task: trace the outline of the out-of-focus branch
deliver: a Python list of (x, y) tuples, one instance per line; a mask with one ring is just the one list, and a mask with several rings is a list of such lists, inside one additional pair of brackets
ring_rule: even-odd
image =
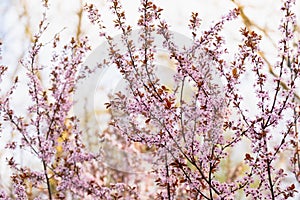
[(76, 39), (78, 42), (82, 34), (82, 24), (83, 10), (83, 6), (84, 8), (82, 0), (80, 0), (80, 7), (77, 13), (76, 13), (78, 17), (78, 22), (76, 30)]
[[(24, 30), (24, 35), (25, 39), (29, 39), (32, 43), (33, 41), (33, 35), (31, 27), (30, 18), (28, 10), (28, 6), (26, 1), (24, 0), (20, 0), (19, 3), (20, 7), (22, 10), (18, 17), (18, 18), (20, 22), (23, 18), (25, 19)], [(12, 74), (11, 79), (14, 80), (14, 79), (18, 73), (19, 69), (20, 69), (20, 65), (17, 65)], [(24, 57), (25, 53), (25, 48), (19, 56), (18, 60), (19, 60)]]

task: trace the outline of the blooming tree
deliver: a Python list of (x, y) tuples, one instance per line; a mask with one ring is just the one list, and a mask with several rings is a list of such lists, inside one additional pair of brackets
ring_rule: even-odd
[[(168, 23), (162, 19), (162, 9), (150, 0), (142, 0), (139, 6), (138, 33), (138, 42), (132, 39), (134, 32), (131, 25), (127, 24), (125, 12), (120, 0), (110, 0), (110, 9), (115, 17), (112, 22), (121, 35), (121, 41), (117, 40), (107, 31), (100, 12), (93, 4), (85, 5), (84, 10), (90, 21), (99, 28), (99, 35), (105, 39), (108, 45), (108, 59), (100, 60), (96, 68), (116, 67), (126, 82), (125, 90), (121, 90), (111, 94), (110, 101), (105, 104), (111, 115), (110, 127), (98, 134), (104, 138), (110, 138), (114, 148), (123, 149), (135, 155), (146, 153), (151, 157), (151, 169), (146, 180), (145, 175), (128, 173), (109, 168), (104, 164), (107, 147), (96, 153), (89, 150), (82, 139), (86, 132), (80, 128), (80, 118), (71, 112), (74, 105), (73, 94), (77, 89), (76, 84), (96, 71), (88, 66), (82, 66), (87, 53), (91, 50), (87, 36), (80, 39), (73, 38), (60, 48), (60, 37), (58, 33), (51, 42), (54, 50), (49, 66), (41, 66), (36, 59), (46, 44), (40, 40), (48, 27), (47, 18), (48, 1), (42, 1), (46, 9), (28, 54), (20, 61), (25, 70), (28, 81), (27, 95), (31, 97), (26, 116), (18, 116), (12, 101), (19, 82), (17, 76), (12, 86), (1, 98), (0, 112), (5, 126), (2, 130), (1, 137), (9, 130), (17, 132), (21, 139), (8, 142), (5, 148), (17, 152), (21, 150), (38, 159), (41, 167), (32, 168), (17, 162), (13, 156), (6, 159), (13, 172), (11, 176), (12, 186), (11, 194), (3, 190), (0, 193), (0, 199), (142, 199), (146, 198), (153, 199), (287, 199), (295, 197), (300, 174), (298, 136), (300, 109), (298, 93), (300, 69), (300, 41), (296, 34), (296, 18), (293, 8), (295, 1), (285, 0), (281, 6), (282, 18), (279, 29), (281, 33), (273, 74), (267, 73), (268, 64), (260, 50), (260, 43), (262, 36), (246, 27), (239, 29), (243, 41), (236, 47), (236, 51), (229, 59), (226, 38), (221, 34), (224, 26), (244, 14), (240, 8), (231, 10), (207, 30), (200, 30), (201, 22), (196, 11), (192, 13), (188, 26), (192, 36), (191, 43), (182, 49), (178, 45)], [(156, 41), (158, 36), (163, 37), (162, 44), (175, 68), (172, 86), (165, 85), (159, 78), (155, 61), (158, 50)], [(255, 109), (250, 111), (240, 89), (242, 76), (250, 72), (254, 78), (252, 83)], [(49, 84), (43, 86), (39, 74), (50, 69)], [(235, 158), (232, 152), (238, 151), (241, 144), (247, 146), (248, 151)], [(225, 166), (232, 159), (240, 159), (235, 166)], [(1, 78), (5, 77), (6, 66), (1, 65)], [(285, 167), (281, 165), (282, 156), (287, 157)], [(120, 41), (125, 48), (125, 53), (118, 48)], [(192, 91), (187, 98), (185, 94), (187, 89)], [(138, 159), (132, 164), (138, 167)], [(148, 179), (153, 180), (152, 185)]]

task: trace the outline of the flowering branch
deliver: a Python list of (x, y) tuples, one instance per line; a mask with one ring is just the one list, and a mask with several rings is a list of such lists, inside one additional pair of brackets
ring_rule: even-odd
[[(13, 156), (6, 159), (13, 172), (11, 176), (13, 191), (11, 198), (4, 191), (0, 191), (0, 199), (70, 199), (140, 199), (144, 196), (153, 199), (240, 199), (244, 198), (259, 199), (286, 199), (295, 197), (298, 188), (294, 182), (287, 182), (287, 177), (294, 173), (295, 182), (300, 180), (299, 131), (300, 107), (297, 94), (300, 71), (300, 41), (294, 47), (296, 18), (293, 8), (295, 1), (285, 0), (281, 6), (282, 19), (279, 29), (282, 35), (278, 43), (278, 53), (276, 62), (273, 67), (265, 58), (260, 49), (261, 41), (265, 38), (249, 28), (252, 24), (239, 4), (206, 30), (201, 29), (201, 20), (198, 13), (193, 12), (187, 26), (191, 33), (191, 43), (182, 48), (176, 39), (177, 33), (172, 32), (170, 26), (162, 17), (163, 9), (149, 0), (141, 0), (139, 11), (140, 15), (137, 21), (138, 31), (134, 31), (132, 26), (127, 23), (127, 17), (120, 0), (109, 0), (109, 8), (114, 16), (112, 22), (116, 30), (121, 33), (120, 40), (110, 36), (100, 12), (95, 5), (86, 5), (77, 12), (79, 20), (76, 34), (65, 45), (61, 45), (59, 33), (51, 40), (53, 54), (48, 64), (42, 66), (37, 59), (49, 44), (44, 42), (42, 37), (49, 25), (46, 13), (50, 9), (48, 1), (43, 1), (45, 10), (28, 54), (20, 61), (26, 72), (26, 77), (17, 77), (9, 91), (1, 96), (0, 115), (5, 125), (1, 130), (1, 137), (8, 131), (16, 132), (18, 136), (6, 144), (6, 149), (16, 153), (22, 152), (38, 161), (37, 168), (30, 167)], [(104, 38), (108, 45), (108, 58), (99, 62), (98, 67), (116, 67), (126, 82), (125, 89), (111, 94), (110, 101), (105, 104), (111, 119), (108, 129), (94, 131), (110, 144), (105, 144), (100, 152), (92, 153), (82, 138), (89, 131), (78, 127), (82, 121), (89, 122), (88, 118), (82, 119), (71, 113), (75, 103), (72, 97), (77, 90), (76, 83), (94, 73), (85, 66), (82, 75), (79, 71), (87, 54), (91, 49), (87, 36), (80, 38), (84, 12), (88, 15), (89, 20), (99, 28), (99, 36)], [(108, 154), (114, 155), (117, 149), (147, 158), (151, 166), (150, 173), (132, 174), (108, 168), (103, 161)], [(225, 25), (239, 17), (243, 18), (245, 25), (239, 31), (242, 39), (236, 47), (233, 56), (228, 56), (228, 39), (221, 33)], [(156, 60), (160, 52), (159, 45), (165, 48), (167, 56), (174, 70), (171, 79), (172, 85), (167, 84), (162, 80)], [(12, 101), (19, 95), (20, 78), (26, 78), (29, 101), (25, 114), (20, 114)], [(122, 162), (122, 166), (141, 165), (139, 158), (131, 162), (128, 155), (123, 159), (117, 158), (116, 163)], [(251, 78), (247, 81), (253, 85), (248, 91), (241, 90), (245, 74), (251, 74)], [(283, 156), (289, 156), (291, 151), (290, 162), (285, 168), (279, 163)], [(9, 67), (0, 64), (0, 84)], [(42, 72), (48, 75), (42, 85), (41, 76)], [(246, 93), (251, 93), (254, 99), (245, 99)]]

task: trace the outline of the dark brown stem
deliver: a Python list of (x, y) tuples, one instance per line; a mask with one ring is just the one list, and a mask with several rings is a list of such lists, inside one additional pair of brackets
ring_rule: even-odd
[(170, 189), (169, 176), (169, 171), (167, 154), (165, 154), (165, 165), (166, 169), (167, 183), (167, 188), (168, 200), (171, 200), (171, 193)]
[(53, 200), (52, 199), (51, 189), (50, 180), (47, 173), (47, 166), (44, 160), (43, 162), (43, 167), (46, 180), (47, 188), (48, 192), (49, 200)]

